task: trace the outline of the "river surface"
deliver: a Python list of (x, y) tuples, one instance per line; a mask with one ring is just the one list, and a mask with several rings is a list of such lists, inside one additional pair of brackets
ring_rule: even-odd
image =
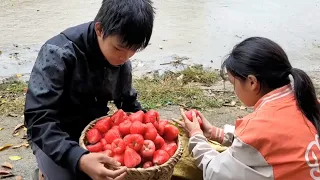
[[(258, 1), (253, 0), (153, 0), (156, 8), (156, 16), (154, 30), (150, 44), (145, 50), (137, 54), (132, 58), (135, 75), (140, 75), (150, 71), (171, 69), (172, 65), (161, 65), (173, 61), (178, 57), (186, 57), (183, 64), (202, 64), (209, 67), (219, 68), (223, 58), (232, 48), (235, 44), (250, 36), (262, 36), (270, 38), (280, 44), (286, 51), (293, 65), (308, 71), (320, 71), (320, 0), (262, 0)], [(7, 77), (18, 73), (27, 76), (30, 72), (39, 49), (45, 41), (68, 27), (93, 20), (101, 4), (101, 0), (0, 0), (0, 52), (0, 77)]]

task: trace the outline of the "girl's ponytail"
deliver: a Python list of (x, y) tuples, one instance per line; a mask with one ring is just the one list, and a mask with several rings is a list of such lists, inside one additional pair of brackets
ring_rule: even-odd
[(316, 95), (315, 89), (313, 84), (309, 76), (303, 71), (299, 69), (293, 68), (292, 67), (291, 74), (293, 76), (294, 82), (294, 92), (298, 107), (303, 113), (312, 123), (316, 128), (318, 133), (319, 135), (320, 133), (320, 105)]

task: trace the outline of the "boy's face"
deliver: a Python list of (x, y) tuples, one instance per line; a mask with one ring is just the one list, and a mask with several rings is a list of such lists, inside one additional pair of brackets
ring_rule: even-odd
[(135, 51), (126, 48), (121, 45), (118, 36), (114, 35), (103, 38), (103, 33), (102, 28), (100, 23), (96, 23), (95, 28), (95, 29), (97, 36), (99, 46), (101, 51), (104, 56), (108, 61), (110, 64), (115, 66), (123, 64), (131, 58), (135, 53)]

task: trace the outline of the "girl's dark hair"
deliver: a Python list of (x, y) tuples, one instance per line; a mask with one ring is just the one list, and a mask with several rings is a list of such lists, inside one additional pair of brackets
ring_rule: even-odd
[(268, 88), (272, 90), (281, 87), (290, 83), (289, 75), (292, 75), (294, 82), (294, 92), (297, 103), (297, 105), (302, 112), (316, 128), (319, 135), (320, 133), (320, 105), (317, 99), (314, 86), (309, 76), (302, 70), (292, 67), (284, 50), (276, 43), (266, 38), (260, 37), (251, 37), (236, 45), (222, 64), (221, 69), (225, 69), (234, 76), (240, 79), (244, 80), (250, 75), (254, 75), (264, 88)]

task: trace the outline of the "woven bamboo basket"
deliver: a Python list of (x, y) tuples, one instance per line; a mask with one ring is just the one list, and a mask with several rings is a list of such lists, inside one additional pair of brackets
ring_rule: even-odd
[[(128, 168), (127, 173), (126, 180), (170, 180), (172, 177), (175, 165), (177, 164), (181, 157), (183, 153), (183, 147), (181, 141), (181, 136), (179, 135), (177, 142), (178, 147), (174, 155), (165, 163), (161, 165), (148, 168)], [(89, 123), (82, 132), (80, 137), (79, 140), (79, 146), (87, 150), (86, 146), (87, 142), (85, 138), (86, 134), (86, 132), (92, 128), (95, 124), (98, 121), (104, 118), (109, 116), (110, 118), (110, 115), (106, 116), (104, 116), (97, 119)]]

